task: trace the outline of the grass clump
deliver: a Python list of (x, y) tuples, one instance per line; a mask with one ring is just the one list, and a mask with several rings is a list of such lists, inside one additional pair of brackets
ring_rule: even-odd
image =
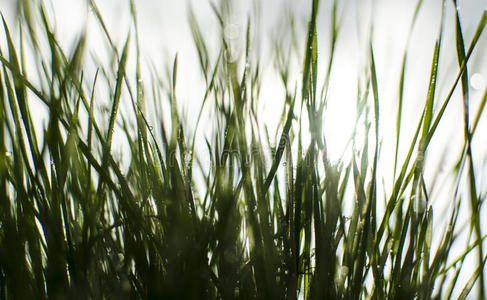
[[(273, 138), (258, 112), (263, 65), (252, 46), (254, 15), (249, 15), (241, 53), (235, 50), (225, 33), (231, 4), (225, 1), (211, 7), (222, 29), (216, 55), (212, 52), (193, 13), (189, 21), (199, 65), (205, 87), (194, 131), (180, 114), (176, 86), (193, 84), (178, 80), (178, 61), (183, 58), (175, 56), (166, 70), (154, 69), (152, 81), (143, 81), (135, 4), (130, 1), (133, 25), (122, 47), (115, 44), (94, 1), (88, 3), (105, 37), (110, 61), (99, 64), (93, 73), (88, 55), (86, 31), (81, 34), (68, 52), (60, 45), (42, 2), (19, 1), (18, 37), (12, 36), (9, 23), (3, 22), (5, 37), (0, 49), (0, 299), (43, 299), (83, 298), (227, 299), (465, 299), (476, 285), (478, 298), (485, 299), (485, 254), (480, 216), (483, 196), (471, 143), (486, 105), (486, 91), (472, 119), (468, 64), (485, 27), (487, 12), (483, 13), (471, 42), (466, 43), (458, 13), (454, 16), (457, 62), (456, 77), (445, 97), (438, 94), (445, 21), (444, 14), (432, 57), (427, 94), (411, 141), (401, 135), (408, 50), (404, 52), (400, 75), (393, 165), (382, 158), (381, 88), (372, 39), (366, 48), (367, 68), (358, 75), (356, 134), (351, 139), (349, 155), (335, 162), (330, 159), (323, 127), (328, 97), (329, 84), (340, 30), (339, 1), (331, 3), (330, 52), (326, 58), (318, 55), (318, 0), (313, 0), (303, 46), (298, 38), (286, 48), (276, 46), (277, 76), (282, 81), (284, 93), (282, 116), (277, 135)], [(425, 173), (428, 149), (456, 90), (461, 90), (464, 110), (464, 145), (453, 174), (455, 186), (443, 196), (449, 203), (445, 225), (438, 228), (430, 194), (431, 184)], [(205, 109), (212, 112), (215, 128), (205, 134), (196, 131), (205, 117)], [(44, 128), (37, 126), (33, 101), (40, 102), (47, 112)], [(286, 53), (294, 53), (300, 62), (301, 73), (296, 83)], [(461, 203), (469, 202), (471, 216), (465, 228), (459, 225)], [(393, 190), (383, 193), (382, 169), (392, 174)], [(473, 255), (477, 263), (467, 276), (462, 271), (462, 263)], [(123, 158), (116, 157), (114, 140), (124, 139)], [(419, 0), (411, 24), (412, 29), (423, 2)], [(466, 247), (456, 240), (466, 231), (468, 236)], [(318, 59), (329, 62), (322, 75)], [(408, 144), (404, 159), (398, 152), (404, 143)], [(452, 256), (452, 248), (462, 249), (460, 256)], [(28, 65), (27, 55), (34, 57), (35, 65)], [(96, 103), (101, 101), (107, 105), (105, 113)], [(309, 142), (303, 140), (309, 130)]]

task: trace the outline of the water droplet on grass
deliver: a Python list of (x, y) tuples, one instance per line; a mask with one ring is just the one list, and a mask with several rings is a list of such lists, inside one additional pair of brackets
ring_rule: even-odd
[(481, 90), (485, 88), (486, 84), (485, 78), (480, 74), (478, 73), (476, 73), (472, 75), (470, 81), (472, 87), (476, 90)]
[(227, 39), (232, 40), (237, 39), (239, 35), (239, 26), (238, 28), (237, 24), (231, 23), (229, 24), (227, 24), (224, 29), (224, 35)]

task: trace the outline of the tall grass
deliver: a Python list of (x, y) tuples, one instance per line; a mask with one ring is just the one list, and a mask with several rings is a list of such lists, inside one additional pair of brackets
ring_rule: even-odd
[[(486, 24), (487, 12), (483, 13), (471, 42), (464, 38), (459, 14), (455, 14), (456, 77), (445, 98), (437, 93), (445, 20), (443, 15), (432, 58), (427, 92), (412, 140), (402, 136), (404, 92), (409, 51), (405, 49), (398, 87), (394, 164), (382, 159), (381, 96), (376, 63), (382, 59), (375, 54), (372, 40), (366, 50), (367, 69), (359, 74), (356, 127), (364, 142), (350, 141), (351, 155), (337, 162), (329, 158), (322, 120), (326, 115), (329, 85), (340, 28), (339, 1), (331, 3), (329, 57), (318, 56), (317, 20), (320, 0), (313, 0), (303, 45), (276, 46), (277, 68), (275, 76), (281, 79), (285, 96), (277, 137), (265, 134), (267, 125), (257, 111), (264, 63), (252, 47), (254, 16), (249, 16), (241, 53), (235, 51), (224, 33), (229, 18), (229, 1), (211, 6), (222, 30), (217, 53), (212, 53), (194, 13), (188, 17), (199, 65), (194, 67), (206, 85), (194, 131), (180, 114), (177, 86), (189, 86), (193, 83), (178, 80), (178, 61), (185, 58), (174, 56), (166, 70), (154, 66), (152, 81), (142, 81), (138, 26), (134, 2), (130, 2), (133, 25), (124, 45), (115, 45), (95, 1), (88, 3), (104, 34), (110, 61), (100, 63), (95, 73), (91, 72), (85, 31), (67, 51), (60, 44), (42, 2), (19, 1), (18, 36), (11, 35), (13, 25), (3, 21), (5, 36), (0, 52), (0, 299), (131, 298), (156, 299), (414, 299), (465, 299), (475, 287), (478, 299), (486, 299), (484, 265), (486, 260), (480, 216), (484, 188), (475, 171), (476, 161), (472, 153), (472, 142), (487, 100), (486, 90), (478, 107), (471, 107), (468, 64)], [(456, 90), (461, 90), (464, 103), (463, 147), (452, 175), (456, 180), (451, 193), (440, 194), (450, 203), (445, 227), (438, 227), (425, 174), (428, 149)], [(36, 126), (32, 102), (40, 101), (47, 111), (45, 127)], [(301, 63), (299, 81), (293, 83), (287, 53), (294, 53)], [(205, 133), (198, 131), (206, 110), (210, 110), (217, 129)], [(470, 202), (471, 216), (465, 229), (459, 224), (460, 203)], [(393, 191), (383, 194), (380, 169), (392, 175)], [(113, 141), (123, 135), (126, 142), (122, 158), (116, 158)], [(462, 265), (468, 256), (476, 256), (476, 264), (467, 276)], [(459, 235), (467, 230), (467, 245), (456, 242)], [(423, 1), (419, 0), (411, 24), (413, 28)], [(318, 68), (318, 59), (328, 62), (326, 70)], [(108, 105), (106, 114), (97, 104), (101, 101)], [(408, 149), (404, 158), (398, 154), (401, 146)], [(311, 137), (309, 143), (302, 140), (308, 129)], [(452, 256), (453, 248), (462, 249), (460, 256)], [(27, 65), (28, 57), (33, 57), (36, 65)], [(205, 162), (204, 152), (209, 154), (210, 168)], [(207, 143), (198, 143), (199, 134)]]

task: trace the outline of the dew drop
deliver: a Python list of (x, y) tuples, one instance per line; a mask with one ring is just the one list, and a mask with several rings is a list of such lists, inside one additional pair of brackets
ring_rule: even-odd
[(486, 84), (485, 78), (480, 74), (478, 73), (474, 73), (476, 74), (473, 74), (470, 80), (471, 80), (471, 86), (476, 90), (481, 90), (485, 88)]
[(239, 34), (239, 27), (234, 23), (229, 23), (231, 24), (227, 24), (224, 29), (224, 34), (227, 39), (232, 40), (238, 38)]

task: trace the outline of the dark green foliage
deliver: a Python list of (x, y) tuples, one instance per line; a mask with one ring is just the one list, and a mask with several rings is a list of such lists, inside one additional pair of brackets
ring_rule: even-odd
[[(424, 107), (404, 161), (398, 160), (408, 49), (404, 53), (400, 72), (394, 165), (386, 165), (381, 158), (381, 89), (372, 40), (367, 48), (368, 69), (360, 75), (356, 127), (365, 138), (361, 145), (352, 137), (352, 157), (333, 163), (328, 156), (322, 121), (325, 116), (329, 85), (340, 26), (337, 1), (332, 1), (330, 51), (322, 85), (319, 81), (317, 23), (320, 0), (313, 0), (302, 54), (300, 83), (289, 82), (289, 62), (285, 54), (294, 51), (277, 47), (278, 70), (285, 92), (278, 133), (273, 140), (256, 112), (262, 78), (261, 62), (252, 49), (254, 16), (248, 18), (242, 57), (237, 57), (224, 34), (219, 38), (220, 51), (213, 56), (193, 11), (188, 15), (201, 75), (206, 86), (194, 132), (179, 114), (177, 86), (192, 85), (178, 78), (178, 61), (185, 58), (175, 56), (164, 80), (160, 77), (163, 72), (155, 68), (151, 83), (142, 84), (138, 28), (134, 1), (130, 1), (134, 34), (128, 34), (122, 48), (115, 45), (94, 1), (90, 1), (91, 9), (105, 35), (111, 59), (108, 67), (102, 66), (88, 79), (86, 36), (83, 32), (67, 54), (57, 41), (42, 4), (19, 1), (19, 39), (12, 37), (8, 22), (3, 22), (5, 37), (0, 50), (0, 299), (364, 299), (451, 299), (457, 292), (463, 300), (477, 284), (479, 298), (485, 299), (483, 232), (480, 225), (481, 189), (472, 152), (472, 140), (485, 107), (487, 92), (483, 97), (472, 123), (467, 64), (487, 22), (487, 11), (483, 14), (471, 43), (466, 45), (458, 12), (455, 16), (456, 49), (459, 71), (446, 99), (438, 96), (438, 74), (445, 22), (443, 14), (431, 64), (431, 71)], [(448, 212), (446, 228), (433, 229), (436, 219), (424, 174), (429, 144), (459, 83), (464, 101), (464, 146), (454, 173), (459, 189), (469, 192), (447, 196), (452, 205)], [(462, 229), (457, 223), (461, 201), (470, 202), (469, 246), (454, 244)], [(217, 125), (214, 134), (205, 135), (207, 150), (197, 143), (198, 126), (206, 108), (210, 109)], [(29, 104), (31, 100), (40, 101), (47, 110), (46, 128), (36, 128)], [(458, 285), (463, 262), (470, 253), (477, 253), (477, 263), (465, 286)], [(229, 2), (211, 6), (223, 30), (228, 22)], [(127, 141), (123, 159), (115, 157), (113, 143), (118, 131)], [(392, 193), (381, 195), (383, 169), (393, 176)], [(98, 111), (95, 99), (108, 100), (108, 115)], [(303, 143), (303, 119), (309, 123), (310, 143)], [(25, 52), (33, 55), (38, 65), (26, 68)], [(418, 0), (412, 21), (410, 35), (423, 1)], [(466, 169), (468, 188), (460, 185), (461, 170)], [(459, 257), (450, 256), (452, 246), (464, 249)], [(208, 152), (211, 168), (205, 167), (203, 154)], [(433, 235), (441, 236), (438, 245), (432, 245)], [(351, 215), (345, 216), (345, 206), (351, 206)], [(33, 77), (25, 69), (38, 70)], [(135, 73), (127, 71), (135, 64)]]

